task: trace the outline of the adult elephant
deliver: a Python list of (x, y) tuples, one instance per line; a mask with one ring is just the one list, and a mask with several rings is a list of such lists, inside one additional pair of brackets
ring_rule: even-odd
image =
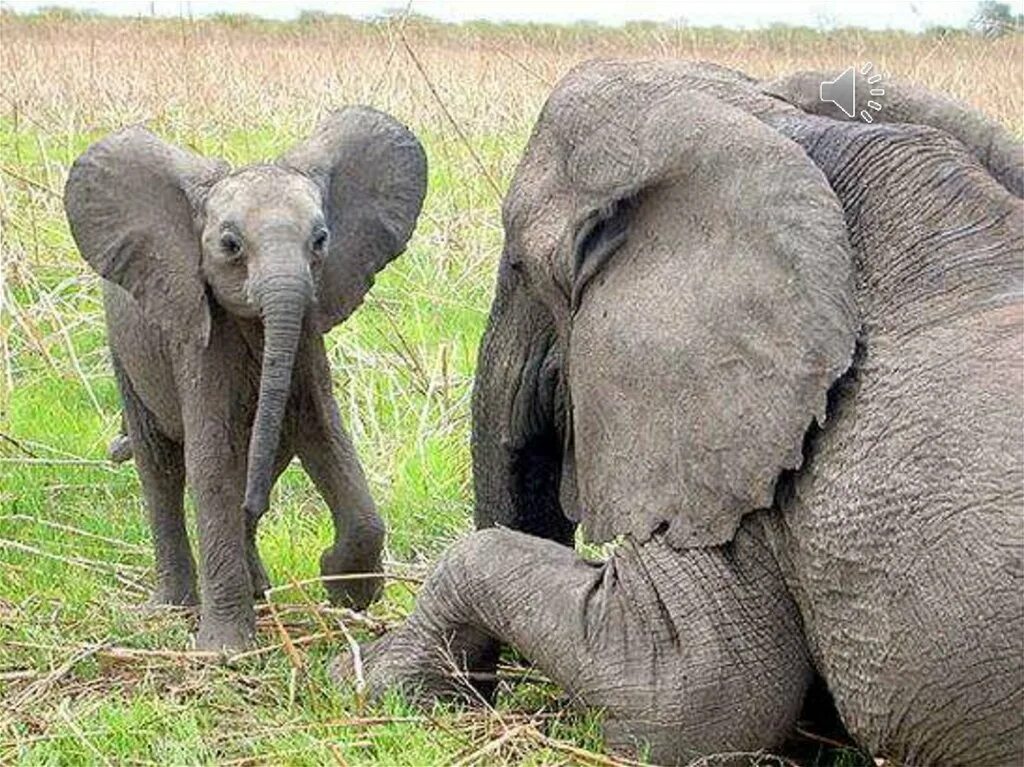
[[(473, 446), (478, 525), (518, 528), (480, 530), (454, 545), (439, 562), (406, 624), (364, 650), (361, 663), (371, 691), (399, 684), (426, 697), (460, 693), (465, 678), (486, 694), (501, 643), (511, 644), (585, 705), (604, 708), (607, 743), (614, 749), (646, 744), (655, 762), (684, 762), (701, 753), (772, 748), (791, 730), (813, 676), (823, 679), (849, 732), (868, 750), (909, 763), (1003, 764), (1022, 756), (1022, 505), (1024, 501), (1021, 203), (997, 182), (958, 139), (924, 124), (864, 125), (808, 115), (740, 74), (690, 63), (603, 63), (579, 66), (558, 85), (542, 112), (504, 204), (506, 241), (475, 388)], [(621, 542), (605, 563), (588, 562), (566, 547), (579, 521), (590, 540)]]

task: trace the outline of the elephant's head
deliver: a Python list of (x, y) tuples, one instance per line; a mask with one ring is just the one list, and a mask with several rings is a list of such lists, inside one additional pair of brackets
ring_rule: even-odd
[(230, 172), (227, 166), (168, 145), (143, 128), (128, 128), (93, 145), (72, 167), (64, 195), (71, 230), (84, 257), (100, 275), (130, 292), (173, 347), (200, 350), (209, 343), (212, 318), (219, 312), (262, 325), (263, 345), (259, 397), (250, 440), (245, 507), (254, 516), (266, 509), (283, 416), (290, 389), (292, 368), (303, 325), (324, 333), (358, 307), (376, 272), (402, 251), (413, 230), (425, 194), (426, 160), (420, 144), (408, 130), (383, 113), (357, 106), (330, 114), (310, 137), (273, 164), (253, 166)]
[(718, 68), (706, 71), (689, 63), (586, 64), (564, 79), (546, 104), (505, 202), (506, 239), (492, 314), (481, 350), (474, 399), (474, 461), (478, 526), (499, 523), (565, 541), (572, 529), (566, 517), (581, 520), (592, 538), (603, 541), (628, 532), (641, 541), (658, 531), (679, 547), (715, 545), (730, 540), (743, 513), (770, 505), (777, 477), (801, 464), (803, 437), (814, 420), (825, 419), (827, 390), (850, 365), (858, 326), (852, 263), (841, 206), (821, 173), (799, 147), (754, 117), (797, 110), (757, 91), (751, 81)]

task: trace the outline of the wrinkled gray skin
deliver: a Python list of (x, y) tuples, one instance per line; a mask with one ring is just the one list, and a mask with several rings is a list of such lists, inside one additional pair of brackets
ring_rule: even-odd
[[(184, 520), (183, 493), (186, 482), (194, 495), (197, 510), (202, 596), (197, 646), (204, 649), (237, 649), (250, 643), (254, 629), (253, 601), (270, 586), (256, 547), (257, 522), (266, 509), (272, 484), (296, 454), (333, 513), (335, 541), (320, 557), (324, 576), (378, 572), (385, 529), (331, 394), (331, 379), (322, 334), (349, 315), (361, 301), (376, 272), (401, 252), (412, 232), (425, 193), (426, 165), (422, 148), (408, 130), (383, 113), (357, 106), (330, 114), (310, 137), (274, 163), (230, 171), (225, 165), (170, 146), (142, 128), (128, 128), (93, 145), (73, 164), (65, 192), (65, 207), (82, 257), (102, 276), (110, 346), (124, 409), (127, 436), (110, 447), (113, 459), (134, 455), (154, 536), (158, 604), (193, 605), (200, 601)], [(334, 580), (325, 584), (334, 601), (361, 609), (379, 595), (380, 578)]]
[[(871, 97), (870, 90), (876, 86), (868, 82), (868, 76), (856, 72), (856, 87), (859, 105), (871, 99), (880, 105), (880, 111), (868, 110), (874, 120), (887, 123), (915, 123), (927, 125), (940, 129), (962, 142), (966, 149), (1004, 186), (1018, 197), (1024, 196), (1024, 153), (1019, 142), (1008, 133), (1003, 126), (979, 112), (947, 96), (926, 90), (911, 83), (883, 80), (880, 84), (885, 95)], [(834, 79), (835, 75), (824, 72), (800, 72), (761, 85), (764, 92), (777, 96), (809, 113), (844, 121), (857, 121), (860, 117), (850, 118), (833, 102), (821, 101), (820, 86), (823, 81)]]
[[(465, 671), (478, 694), (489, 695), (499, 647), (510, 644), (585, 705), (604, 709), (608, 747), (629, 751), (645, 743), (654, 762), (683, 763), (700, 754), (772, 748), (791, 731), (812, 679), (823, 679), (847, 730), (868, 750), (909, 764), (1018, 764), (1022, 755), (1022, 507), (1024, 503), (1021, 202), (976, 161), (977, 148), (927, 124), (861, 124), (808, 115), (748, 78), (707, 64), (599, 62), (579, 66), (557, 86), (542, 113), (504, 203), (505, 247), (473, 396), (473, 449), (478, 527), (442, 557), (406, 624), (362, 651), (363, 672), (372, 694), (398, 684), (425, 698), (470, 694), (451, 669)], [(591, 540), (622, 542), (604, 563), (587, 562), (567, 547), (578, 521)], [(920, 94), (923, 123), (955, 107)]]

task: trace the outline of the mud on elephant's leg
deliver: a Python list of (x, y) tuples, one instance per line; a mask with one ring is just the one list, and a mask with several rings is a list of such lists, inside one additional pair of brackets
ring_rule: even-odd
[[(645, 744), (655, 761), (686, 761), (698, 754), (721, 750), (757, 750), (778, 743), (795, 722), (811, 674), (797, 614), (768, 551), (744, 529), (730, 547), (677, 552), (657, 538), (641, 546), (627, 542), (604, 565), (585, 562), (564, 546), (510, 531), (486, 530), (472, 534), (448, 551), (424, 586), (413, 614), (404, 625), (361, 652), (364, 676), (372, 696), (398, 685), (419, 699), (467, 694), (464, 679), (493, 674), (499, 642), (512, 645), (584, 705), (604, 709), (606, 738), (610, 747), (632, 751)], [(453, 662), (462, 672), (452, 676)], [(336, 670), (346, 673), (344, 659)]]
[[(376, 509), (356, 453), (341, 424), (336, 404), (329, 394), (329, 372), (326, 376), (327, 390), (314, 393), (297, 439), (297, 451), (303, 465), (330, 509), (332, 516), (335, 536), (333, 545), (322, 553), (320, 561), (321, 575), (328, 579), (324, 584), (333, 603), (362, 610), (378, 598), (383, 588), (383, 577), (358, 577), (382, 572), (381, 556), (386, 528)], [(329, 579), (333, 576), (354, 576), (349, 579)]]

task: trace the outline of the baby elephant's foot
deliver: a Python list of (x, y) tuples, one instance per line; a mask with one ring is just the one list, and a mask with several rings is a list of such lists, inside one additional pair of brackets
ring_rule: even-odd
[(110, 443), (107, 452), (108, 459), (115, 464), (121, 464), (133, 458), (133, 448), (130, 438), (124, 434), (116, 436)]
[[(379, 701), (388, 690), (399, 689), (411, 701), (426, 707), (437, 701), (451, 701), (472, 704), (492, 701), (494, 696), (499, 645), (469, 629), (465, 629), (445, 635), (421, 631), (408, 623), (371, 643), (359, 646), (359, 661), (366, 692), (371, 700)], [(351, 685), (358, 679), (354, 655), (350, 650), (336, 658), (330, 669), (331, 678), (338, 684)]]
[(336, 546), (323, 551), (320, 560), (321, 575), (325, 578), (324, 585), (333, 604), (357, 610), (363, 610), (379, 598), (383, 589), (383, 578), (378, 574), (383, 570), (378, 550), (371, 555), (360, 552), (353, 552), (342, 546)]
[(157, 585), (148, 602), (148, 606), (153, 608), (172, 607), (192, 608), (199, 606), (199, 597), (194, 584), (187, 583), (164, 582)]
[(220, 620), (203, 617), (200, 621), (199, 629), (196, 638), (196, 650), (222, 652), (231, 652), (245, 650), (252, 646), (254, 639), (254, 620), (236, 620), (232, 621)]

